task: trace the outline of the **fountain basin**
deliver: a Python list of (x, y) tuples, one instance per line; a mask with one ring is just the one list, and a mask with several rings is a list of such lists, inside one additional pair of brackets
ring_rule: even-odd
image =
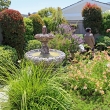
[(25, 53), (25, 58), (32, 61), (36, 64), (40, 64), (38, 63), (43, 62), (48, 65), (48, 64), (52, 64), (52, 63), (56, 65), (57, 64), (61, 63), (64, 59), (65, 57), (65, 53), (59, 50), (53, 49), (49, 49), (49, 54), (43, 54), (45, 55), (41, 54), (41, 49), (33, 49), (35, 50), (31, 50)]

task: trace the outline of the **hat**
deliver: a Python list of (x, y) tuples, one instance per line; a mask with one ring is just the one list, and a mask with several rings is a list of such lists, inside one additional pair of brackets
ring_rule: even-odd
[(86, 28), (86, 32), (92, 31), (91, 30), (91, 28)]

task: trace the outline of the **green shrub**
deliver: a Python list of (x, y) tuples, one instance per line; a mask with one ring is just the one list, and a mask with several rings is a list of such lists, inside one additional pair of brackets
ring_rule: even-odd
[(44, 24), (45, 24), (47, 28), (47, 32), (50, 33), (52, 31), (53, 23), (52, 18), (50, 17), (45, 17), (43, 18)]
[(108, 46), (110, 46), (110, 37), (106, 36), (104, 38), (104, 43)]
[(15, 63), (16, 62), (18, 58), (17, 53), (15, 49), (9, 46), (6, 46), (0, 45), (0, 60), (7, 60), (8, 62), (13, 61)]
[[(9, 80), (7, 82), (5, 78), (5, 80), (9, 85), (8, 93), (9, 99), (10, 108), (13, 110), (15, 109), (20, 110), (73, 110), (73, 107), (74, 105), (72, 101), (73, 100), (69, 94), (64, 90), (60, 84), (54, 81), (54, 76), (52, 76), (52, 67), (49, 67), (45, 69), (41, 64), (37, 66), (30, 62), (25, 62), (25, 65), (23, 64), (20, 65), (21, 70), (17, 69), (13, 64), (9, 65), (7, 64), (6, 66), (8, 65), (8, 68), (5, 68), (4, 62), (0, 62), (2, 65), (0, 65), (0, 68), (2, 68), (0, 71), (1, 72), (7, 75)], [(13, 74), (10, 74), (10, 70), (12, 73)], [(5, 73), (6, 71), (8, 72), (6, 73)], [(3, 64), (4, 66), (2, 66)], [(12, 69), (13, 67), (13, 71)], [(1, 81), (1, 77), (0, 79)]]
[(107, 50), (107, 47), (105, 43), (100, 43), (102, 42), (98, 43), (97, 42), (96, 49), (102, 51)]
[(109, 36), (110, 38), (110, 33), (107, 33), (106, 30), (110, 28), (110, 12), (109, 11), (105, 11), (107, 12), (102, 13), (102, 18), (103, 16), (102, 23), (100, 30), (100, 34), (107, 36)]
[(45, 8), (40, 10), (37, 12), (42, 18), (47, 17), (53, 16), (51, 15), (57, 10), (55, 8), (49, 7), (50, 8)]
[(105, 43), (107, 45), (105, 46), (110, 46), (110, 37), (106, 36), (100, 36), (99, 37), (98, 36), (96, 40), (96, 44), (99, 43)]
[(33, 30), (33, 24), (31, 19), (27, 18), (23, 18), (25, 27), (25, 40), (26, 42), (30, 40), (33, 40), (34, 39), (33, 32), (34, 28)]
[(49, 47), (51, 48), (60, 50), (66, 53), (66, 55), (68, 55), (68, 51), (70, 46), (71, 41), (67, 38), (66, 39), (63, 35), (59, 34), (56, 34), (54, 39), (52, 39), (49, 43)]
[(92, 33), (94, 34), (98, 33), (101, 26), (102, 20), (102, 12), (100, 7), (99, 7), (95, 4), (87, 3), (84, 7), (82, 11), (82, 15), (83, 19), (84, 28), (90, 27), (92, 29)]
[(58, 8), (56, 10), (54, 14), (53, 12), (52, 19), (53, 21), (52, 25), (53, 23), (52, 31), (57, 31), (58, 28), (60, 24), (66, 23), (67, 22), (62, 13), (62, 11), (60, 7), (56, 7)]
[(5, 9), (7, 10), (2, 11), (0, 15), (0, 18), (1, 26), (3, 33), (2, 31), (3, 39), (3, 44), (8, 45), (16, 49), (19, 57), (21, 57), (23, 53), (24, 43), (25, 43), (24, 38), (24, 27), (23, 18), (22, 16), (18, 11), (10, 9)]
[(31, 14), (29, 18), (32, 20), (33, 24), (34, 31), (33, 32), (34, 36), (36, 34), (38, 34), (42, 32), (42, 27), (44, 24), (44, 22), (43, 22), (41, 17), (37, 14), (32, 14), (32, 16)]
[(29, 40), (26, 45), (25, 50), (26, 51), (32, 50), (35, 49), (40, 49), (41, 47), (41, 42), (37, 40)]
[[(59, 78), (58, 80), (56, 77), (56, 81), (61, 83), (64, 87), (66, 89), (70, 91), (72, 90), (74, 94), (75, 91), (78, 96), (80, 94), (81, 99), (84, 98), (87, 102), (91, 103), (92, 100), (93, 102), (97, 100), (98, 102), (100, 99), (100, 103), (102, 101), (103, 103), (103, 97), (104, 93), (106, 96), (107, 89), (109, 92), (110, 88), (109, 84), (110, 78), (110, 73), (108, 69), (107, 64), (110, 60), (110, 58), (108, 57), (106, 52), (100, 53), (101, 52), (97, 52), (94, 56), (93, 60), (86, 61), (86, 62), (82, 60), (78, 63), (76, 65), (72, 65), (72, 64), (67, 66), (67, 70), (64, 71), (67, 71), (67, 74), (62, 74)], [(98, 98), (99, 97), (101, 98)]]

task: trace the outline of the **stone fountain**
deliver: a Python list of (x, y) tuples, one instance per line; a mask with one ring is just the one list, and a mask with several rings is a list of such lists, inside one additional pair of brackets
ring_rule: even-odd
[(43, 62), (47, 64), (47, 65), (52, 63), (57, 64), (61, 63), (65, 57), (65, 53), (59, 50), (53, 49), (49, 49), (48, 45), (47, 45), (49, 40), (53, 39), (54, 37), (54, 35), (50, 33), (48, 34), (47, 35), (47, 30), (46, 26), (43, 26), (42, 29), (42, 34), (37, 34), (36, 33), (35, 38), (41, 42), (42, 44), (42, 45), (41, 49), (37, 49), (31, 50), (25, 53), (25, 57), (30, 60), (34, 62), (36, 64), (40, 64), (38, 63)]

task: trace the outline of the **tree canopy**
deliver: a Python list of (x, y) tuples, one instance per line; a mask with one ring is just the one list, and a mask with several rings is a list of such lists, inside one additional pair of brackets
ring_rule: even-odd
[(8, 8), (10, 6), (11, 2), (10, 0), (0, 0), (0, 11), (2, 11), (4, 9)]
[(44, 17), (48, 17), (53, 15), (53, 13), (57, 10), (55, 8), (49, 7), (50, 8), (45, 8), (38, 11), (38, 14), (43, 18)]
[(92, 29), (92, 33), (95, 34), (99, 33), (99, 30), (101, 26), (102, 20), (102, 11), (100, 7), (95, 4), (88, 3), (83, 7), (82, 14), (83, 20), (84, 28), (90, 27)]

